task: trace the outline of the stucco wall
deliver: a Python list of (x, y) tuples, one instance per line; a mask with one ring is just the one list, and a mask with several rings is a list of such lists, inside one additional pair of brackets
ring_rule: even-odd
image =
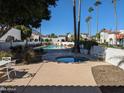
[(104, 48), (100, 46), (93, 46), (91, 49), (90, 54), (93, 55), (101, 55), (105, 54), (105, 48)]
[(57, 38), (51, 38), (53, 43), (56, 42), (61, 42), (63, 39), (65, 42), (66, 38), (67, 37), (59, 37)]
[[(107, 37), (107, 41), (108, 43), (113, 45), (114, 44), (115, 46), (116, 42), (116, 38), (115, 34), (109, 34), (108, 39)], [(112, 41), (109, 40), (112, 39)]]
[(105, 62), (107, 62), (111, 64), (119, 67), (123, 69), (124, 69), (124, 49), (120, 49), (110, 48), (105, 48), (98, 46), (94, 46), (91, 50), (91, 54), (92, 56), (97, 55), (101, 55), (105, 56)]
[(108, 33), (101, 32), (100, 35), (100, 43), (105, 43), (105, 42), (109, 35)]
[(122, 49), (121, 49), (107, 48), (105, 52), (106, 54), (105, 61), (112, 64), (116, 66), (118, 66), (123, 69), (124, 69), (124, 61), (122, 62), (121, 62), (124, 58), (124, 50)]
[(38, 35), (32, 34), (31, 37), (31, 39), (36, 40), (40, 41), (39, 40), (40, 36)]
[(11, 29), (4, 35), (0, 38), (0, 41), (6, 41), (7, 37), (9, 36), (13, 36), (15, 40), (21, 40), (21, 31), (13, 28)]
[(11, 44), (10, 43), (0, 42), (0, 50), (6, 50), (10, 48)]

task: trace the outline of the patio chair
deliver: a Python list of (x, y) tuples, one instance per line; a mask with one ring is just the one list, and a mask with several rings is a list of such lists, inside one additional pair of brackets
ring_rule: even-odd
[(11, 67), (14, 65), (15, 65), (15, 61), (13, 61), (12, 62), (11, 57), (2, 57), (2, 61), (6, 61), (7, 63), (5, 68), (6, 70), (6, 74), (8, 78), (8, 80), (12, 79), (10, 77), (10, 73), (13, 72), (14, 72), (14, 73), (16, 77), (16, 72), (14, 68)]

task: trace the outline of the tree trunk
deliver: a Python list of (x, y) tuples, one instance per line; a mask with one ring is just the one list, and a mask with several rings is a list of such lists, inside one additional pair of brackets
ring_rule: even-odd
[(91, 19), (89, 22), (89, 37), (91, 37)]
[(97, 29), (97, 33), (99, 33), (99, 8), (100, 7), (96, 6), (97, 14), (97, 23), (96, 21)]
[(78, 40), (77, 48), (79, 54), (80, 52), (80, 25), (81, 13), (81, 0), (79, 0), (78, 15), (78, 37), (77, 42)]
[(73, 0), (73, 13), (74, 25), (74, 52), (77, 53), (78, 52), (77, 49), (77, 37), (76, 24), (76, 0)]
[[(116, 33), (118, 29), (118, 25), (117, 14), (116, 5), (116, 1), (114, 4), (114, 9), (115, 21), (115, 31)], [(117, 38), (116, 40), (116, 46), (117, 44)]]
[(117, 14), (116, 3), (114, 3), (114, 9), (115, 21), (115, 30), (117, 33), (118, 27), (118, 23)]
[(89, 37), (90, 35), (90, 26), (89, 22), (87, 22), (88, 34)]
[(28, 46), (28, 39), (26, 39), (25, 48), (29, 47)]

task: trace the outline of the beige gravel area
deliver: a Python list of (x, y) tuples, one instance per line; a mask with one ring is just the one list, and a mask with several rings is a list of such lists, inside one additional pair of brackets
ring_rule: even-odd
[(101, 66), (96, 66), (92, 68), (93, 75), (96, 82), (99, 86), (124, 86), (124, 70), (121, 69), (115, 66), (110, 65), (104, 66), (106, 65), (99, 65)]
[(101, 66), (96, 66), (92, 68), (93, 75), (96, 82), (100, 89), (101, 89), (102, 93), (124, 93), (124, 70), (121, 69), (115, 66), (109, 65), (99, 65)]

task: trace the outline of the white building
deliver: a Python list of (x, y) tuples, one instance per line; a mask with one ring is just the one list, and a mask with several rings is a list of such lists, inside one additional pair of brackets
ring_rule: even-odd
[(100, 34), (100, 43), (106, 43), (107, 41), (108, 36), (109, 38), (109, 33), (112, 31), (105, 30), (103, 31), (101, 31)]
[(73, 35), (71, 33), (67, 33), (67, 38), (71, 38)]
[(6, 32), (3, 36), (0, 37), (0, 41), (3, 42), (5, 42), (6, 41), (8, 37), (12, 37), (14, 42), (14, 40), (21, 40), (21, 31), (17, 29), (13, 28), (10, 29), (10, 30)]
[(108, 42), (108, 44), (115, 45), (116, 45), (117, 41), (116, 38), (116, 34), (114, 33), (112, 33), (108, 35), (108, 38), (106, 38), (106, 42)]
[(51, 38), (51, 39), (53, 43), (58, 42), (65, 42), (66, 41), (66, 37), (64, 36), (60, 36), (56, 38)]
[[(67, 36), (67, 41), (72, 41), (73, 38), (74, 40), (74, 35), (70, 33), (68, 33)], [(80, 38), (86, 39), (90, 39), (89, 38), (88, 34), (84, 33), (81, 33), (80, 36)]]
[(47, 40), (51, 41), (51, 38), (47, 35), (41, 35), (41, 39), (44, 41)]
[(124, 34), (124, 30), (119, 30), (119, 32)]
[(38, 32), (32, 32), (30, 39), (33, 41), (40, 41), (41, 39), (41, 34)]
[[(100, 32), (100, 43), (107, 43), (113, 45), (119, 44), (118, 45), (120, 44), (119, 40), (123, 39), (124, 37), (123, 38), (124, 34), (124, 31), (120, 30), (119, 32), (112, 32), (108, 30), (104, 30)], [(120, 33), (120, 31), (121, 31), (121, 32)]]
[(88, 39), (88, 34), (82, 33), (79, 35), (84, 39)]

